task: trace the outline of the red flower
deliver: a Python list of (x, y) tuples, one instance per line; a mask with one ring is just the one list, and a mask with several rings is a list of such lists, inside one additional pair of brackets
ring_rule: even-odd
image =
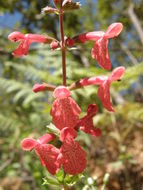
[(30, 150), (34, 149), (36, 153), (40, 158), (41, 162), (42, 165), (46, 167), (49, 172), (53, 175), (59, 170), (60, 166), (60, 162), (58, 161), (58, 157), (60, 153), (60, 150), (55, 147), (54, 146), (50, 144), (45, 144), (55, 139), (55, 135), (50, 134), (46, 134), (36, 140), (32, 138), (25, 138), (21, 143), (22, 148), (27, 151), (32, 151)]
[(89, 105), (88, 106), (87, 111), (87, 115), (82, 118), (81, 118), (79, 122), (75, 128), (80, 127), (80, 129), (86, 133), (90, 134), (94, 136), (98, 136), (97, 137), (101, 135), (101, 130), (99, 128), (95, 128), (93, 124), (93, 118), (96, 114), (98, 110), (98, 108), (96, 104), (91, 104)]
[[(105, 76), (93, 77), (82, 79), (77, 83), (80, 87), (84, 86), (95, 85), (99, 85), (98, 94), (99, 97), (104, 107), (109, 111), (114, 111), (112, 104), (110, 100), (110, 86), (112, 82), (116, 81), (121, 79), (124, 74), (125, 70), (125, 68), (123, 67), (119, 67), (115, 69), (114, 69), (111, 74), (111, 75), (107, 77)], [(70, 86), (74, 86), (73, 84)]]
[(66, 127), (69, 127), (74, 128), (74, 127), (77, 123), (79, 119), (79, 115), (81, 111), (81, 110), (77, 104), (70, 96), (71, 92), (69, 91), (67, 87), (61, 86), (60, 86), (56, 88), (53, 94), (53, 95), (56, 99), (53, 104), (52, 107), (50, 114), (52, 116), (53, 120), (53, 122), (57, 128), (61, 130)]
[(101, 67), (107, 70), (110, 70), (111, 68), (111, 63), (109, 58), (108, 49), (108, 42), (110, 38), (113, 38), (119, 35), (123, 28), (123, 25), (120, 23), (114, 23), (110, 25), (105, 33), (101, 31), (89, 32), (82, 34), (79, 35), (71, 39), (69, 37), (66, 41), (67, 46), (73, 46), (74, 43), (72, 42), (83, 43), (87, 41), (95, 41), (94, 47), (92, 49), (91, 54), (94, 59), (96, 59)]
[(23, 56), (28, 54), (28, 51), (31, 43), (37, 42), (40, 43), (46, 43), (49, 39), (51, 43), (52, 39), (51, 41), (50, 38), (46, 38), (45, 36), (37, 34), (27, 34), (25, 35), (21, 33), (16, 31), (17, 32), (12, 32), (8, 37), (9, 40), (13, 42), (20, 42), (19, 46), (17, 48), (13, 53), (14, 56), (19, 57)]

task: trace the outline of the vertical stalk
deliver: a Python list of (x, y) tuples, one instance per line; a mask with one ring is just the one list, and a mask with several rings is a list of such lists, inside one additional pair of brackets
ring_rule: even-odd
[(63, 13), (62, 6), (62, 2), (61, 0), (61, 4), (59, 16), (60, 30), (61, 40), (61, 44), (62, 58), (62, 71), (63, 77), (62, 75), (63, 79), (63, 85), (66, 86), (66, 51), (65, 44), (64, 35), (63, 20)]

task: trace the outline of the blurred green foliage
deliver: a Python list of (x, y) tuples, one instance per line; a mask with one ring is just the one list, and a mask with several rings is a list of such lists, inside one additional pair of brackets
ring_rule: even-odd
[[(57, 85), (60, 85), (62, 81), (61, 60), (61, 51), (51, 51), (47, 45), (35, 45), (30, 48), (29, 55), (21, 59), (12, 57), (11, 53), (17, 46), (7, 40), (7, 35), (14, 30), (19, 30), (24, 33), (31, 32), (44, 33), (58, 38), (58, 19), (57, 15), (49, 15), (44, 17), (40, 15), (41, 8), (48, 4), (48, 0), (26, 0), (22, 1), (14, 0), (1, 0), (0, 14), (10, 13), (12, 16), (16, 11), (21, 15), (21, 21), (18, 20), (14, 26), (4, 27), (0, 22), (0, 90), (0, 180), (0, 189), (4, 190), (11, 189), (12, 185), (14, 190), (36, 190), (55, 189), (54, 187), (48, 186), (40, 186), (43, 182), (42, 178), (49, 176), (45, 168), (41, 167), (40, 161), (34, 153), (26, 153), (21, 150), (20, 143), (24, 137), (33, 136), (36, 138), (43, 134), (47, 131), (46, 126), (51, 122), (51, 118), (49, 114), (53, 99), (51, 92), (34, 94), (31, 87), (36, 83), (41, 82), (46, 82)], [(136, 31), (126, 11), (129, 5), (130, 1), (111, 1), (101, 0), (97, 2), (91, 1), (86, 2), (82, 9), (65, 15), (65, 35), (72, 37), (78, 33), (85, 31), (100, 30), (105, 30), (110, 23), (119, 21), (124, 23), (124, 30), (118, 39), (111, 40), (109, 50), (112, 62), (114, 67), (122, 65), (127, 68), (126, 73), (122, 81), (113, 83), (111, 90), (113, 101), (115, 108), (115, 114), (105, 111), (102, 106), (97, 96), (97, 87), (93, 86), (72, 92), (72, 95), (85, 113), (88, 103), (97, 103), (99, 107), (99, 113), (94, 119), (95, 125), (102, 128), (102, 138), (93, 140), (93, 138), (87, 135), (80, 134), (79, 139), (88, 153), (88, 167), (85, 176), (75, 188), (80, 189), (86, 185), (86, 177), (98, 175), (99, 171), (95, 174), (96, 168), (95, 162), (104, 172), (105, 166), (110, 166), (110, 168), (124, 168), (125, 177), (125, 184), (129, 182), (129, 176), (128, 171), (132, 165), (135, 166), (139, 161), (134, 154), (130, 151), (129, 146), (136, 135), (136, 130), (143, 134), (143, 110), (142, 106), (143, 98), (143, 88), (142, 84), (143, 78), (143, 49)], [(67, 52), (67, 82), (70, 84), (75, 81), (88, 76), (107, 75), (110, 73), (98, 67), (96, 61), (91, 59), (90, 53), (92, 45), (87, 43), (83, 47), (78, 46), (77, 50), (71, 50)], [(141, 15), (143, 14), (142, 1), (134, 1), (135, 5), (135, 11), (142, 25)], [(109, 160), (108, 156), (112, 154), (109, 149), (110, 141), (112, 141), (111, 149), (113, 150), (113, 158)], [(129, 54), (122, 48), (122, 44), (126, 46)], [(135, 190), (140, 190), (141, 184), (140, 181)], [(136, 65), (131, 58), (131, 55), (136, 59)], [(108, 189), (117, 189), (112, 186)], [(91, 163), (94, 158), (94, 164)], [(93, 164), (93, 168), (89, 167)]]

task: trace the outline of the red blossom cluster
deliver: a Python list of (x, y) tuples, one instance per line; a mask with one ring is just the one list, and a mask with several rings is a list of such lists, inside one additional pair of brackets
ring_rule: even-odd
[[(80, 116), (81, 110), (78, 105), (71, 96), (71, 91), (76, 89), (85, 87), (91, 85), (98, 85), (98, 95), (104, 107), (109, 111), (114, 111), (111, 100), (110, 95), (110, 86), (112, 82), (117, 81), (121, 79), (125, 71), (125, 67), (119, 67), (114, 69), (110, 75), (111, 76), (95, 76), (82, 79), (74, 83), (69, 86), (62, 85), (57, 87), (46, 83), (40, 84), (34, 84), (33, 90), (35, 93), (48, 90), (53, 91), (53, 96), (55, 100), (52, 105), (50, 113), (54, 125), (59, 131), (58, 141), (59, 139), (61, 142), (61, 146), (57, 147), (51, 144), (53, 140), (58, 138), (54, 134), (46, 134), (38, 139), (36, 140), (32, 138), (25, 138), (21, 144), (23, 149), (27, 151), (35, 150), (35, 152), (40, 159), (42, 165), (46, 167), (49, 172), (53, 175), (59, 171), (62, 166), (64, 171), (64, 172), (73, 175), (78, 174), (83, 172), (86, 167), (86, 154), (79, 144), (76, 140), (77, 135), (79, 130), (96, 137), (99, 137), (101, 134), (101, 129), (94, 127), (93, 118), (96, 114), (98, 110), (97, 104), (92, 104), (88, 105), (87, 110), (87, 114), (81, 118)], [(13, 42), (19, 42), (19, 46), (12, 54), (19, 57), (27, 55), (31, 43), (49, 43), (52, 50), (59, 48), (63, 49), (63, 43), (65, 48), (72, 47), (79, 43), (84, 43), (88, 41), (94, 41), (94, 45), (91, 51), (92, 58), (97, 60), (97, 61), (101, 67), (107, 70), (111, 70), (111, 64), (108, 52), (108, 42), (110, 38), (117, 37), (120, 33), (123, 27), (122, 23), (112, 23), (108, 28), (106, 32), (101, 31), (97, 31), (89, 32), (77, 35), (72, 38), (68, 38), (61, 42), (51, 37), (37, 34), (23, 34), (19, 32), (14, 32), (10, 34), (8, 38)], [(69, 9), (76, 9), (79, 7), (79, 3), (74, 3), (70, 0), (54, 0), (56, 8), (47, 7), (43, 9), (43, 12), (48, 13), (56, 13), (63, 14), (63, 12)]]

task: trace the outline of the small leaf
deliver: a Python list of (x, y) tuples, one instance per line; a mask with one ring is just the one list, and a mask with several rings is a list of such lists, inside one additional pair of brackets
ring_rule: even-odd
[(43, 181), (43, 185), (50, 185), (48, 184), (53, 185), (59, 185), (59, 183), (55, 178), (49, 177), (43, 178), (44, 182)]
[(56, 125), (54, 125), (51, 123), (45, 127), (47, 127), (47, 132), (50, 133), (54, 134), (59, 137), (60, 135), (60, 130), (59, 129), (54, 126)]
[(79, 179), (83, 177), (83, 175), (82, 174), (76, 175), (69, 175), (67, 174), (64, 180), (65, 183), (70, 185), (74, 185)]
[(52, 7), (46, 6), (48, 7), (43, 8), (41, 12), (42, 14), (55, 13), (57, 14), (58, 13), (58, 9)]
[(59, 172), (56, 174), (57, 179), (61, 184), (64, 180), (64, 172), (62, 167)]

